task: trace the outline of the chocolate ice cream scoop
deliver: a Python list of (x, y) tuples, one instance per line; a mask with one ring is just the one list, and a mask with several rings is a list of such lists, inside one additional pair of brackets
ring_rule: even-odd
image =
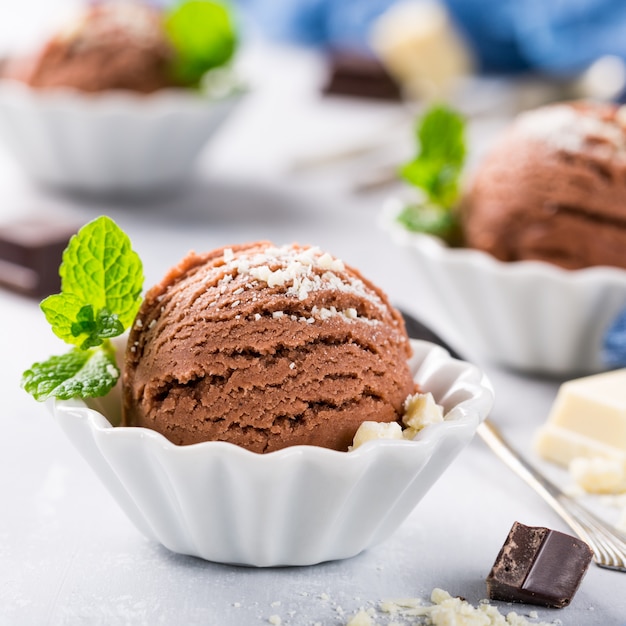
[(390, 305), (387, 297), (356, 270), (317, 248), (292, 245), (277, 247), (265, 241), (199, 254), (191, 253), (148, 292), (129, 336), (123, 384), (125, 425), (155, 429), (177, 445), (212, 440), (231, 442), (256, 452), (269, 452), (301, 443), (341, 450), (347, 449), (362, 421), (392, 422), (401, 419), (405, 398), (416, 390), (407, 361), (412, 352), (401, 315)]
[(109, 1), (88, 7), (60, 32), (53, 36), (36, 56), (27, 63), (22, 61), (18, 68), (14, 62), (8, 74), (38, 88), (61, 87), (71, 87), (88, 92), (95, 92), (114, 89), (126, 89), (146, 93), (175, 85), (170, 70), (170, 62), (174, 52), (165, 34), (160, 11), (147, 5), (136, 2)]
[(545, 261), (570, 269), (601, 265), (626, 267), (626, 122), (624, 110), (609, 104), (563, 103), (544, 107), (522, 114), (494, 145), (491, 152), (477, 170), (470, 185), (462, 208), (467, 245), (487, 252), (504, 261), (533, 260)]

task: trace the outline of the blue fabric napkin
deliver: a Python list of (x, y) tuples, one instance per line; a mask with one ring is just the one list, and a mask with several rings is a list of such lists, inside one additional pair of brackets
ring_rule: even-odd
[[(475, 52), (482, 72), (514, 72), (535, 69), (554, 74), (576, 74), (602, 55), (612, 54), (626, 59), (626, 1), (616, 0), (441, 0)], [(232, 0), (256, 27), (271, 38), (315, 46), (366, 49), (371, 25), (395, 0)]]
[(603, 342), (603, 361), (607, 366), (612, 368), (619, 367), (626, 367), (626, 309), (624, 309), (617, 317), (605, 334)]

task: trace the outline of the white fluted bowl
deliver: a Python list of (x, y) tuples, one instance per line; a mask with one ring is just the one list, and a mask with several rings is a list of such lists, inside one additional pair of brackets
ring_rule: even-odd
[(122, 91), (113, 91), (90, 94), (67, 88), (35, 89), (16, 80), (0, 80), (0, 139), (29, 177), (45, 185), (89, 193), (133, 193), (164, 189), (180, 185), (193, 170), (195, 160), (211, 136), (216, 132), (240, 99), (241, 92), (219, 99), (211, 99), (190, 90), (168, 89), (145, 95)]
[(438, 304), (439, 314), (448, 328), (453, 328), (472, 353), (494, 363), (522, 371), (558, 375), (570, 375), (599, 372), (613, 367), (602, 346), (607, 333), (626, 306), (626, 271), (618, 268), (595, 267), (578, 270), (566, 270), (548, 263), (536, 261), (503, 262), (482, 251), (465, 248), (450, 248), (437, 237), (409, 231), (395, 220), (404, 205), (404, 198), (390, 199), (382, 210), (381, 224), (398, 245), (408, 249), (414, 261), (419, 285), (428, 289)]
[(55, 419), (141, 533), (173, 551), (218, 562), (256, 566), (305, 565), (350, 557), (388, 537), (401, 523), (475, 433), (477, 427), (490, 410), (494, 396), (489, 383), (477, 367), (451, 358), (445, 350), (424, 341), (414, 341), (411, 368), (422, 388), (431, 391), (446, 413), (445, 422), (424, 428), (414, 441), (382, 440), (367, 443), (352, 452), (340, 452), (313, 446), (297, 446), (266, 454), (258, 454), (225, 442), (209, 442), (177, 447), (155, 431), (136, 427), (112, 427), (119, 418), (120, 406), (119, 389), (93, 404), (103, 412), (87, 407), (83, 401), (51, 401), (50, 406)]

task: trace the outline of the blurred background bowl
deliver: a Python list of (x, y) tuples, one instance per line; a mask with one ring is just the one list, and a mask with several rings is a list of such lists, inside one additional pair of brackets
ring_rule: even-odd
[(415, 265), (415, 290), (420, 293), (425, 287), (436, 304), (438, 320), (431, 321), (444, 335), (446, 329), (453, 330), (458, 347), (473, 357), (520, 371), (554, 375), (571, 375), (597, 372), (612, 368), (603, 349), (607, 333), (626, 306), (626, 271), (618, 268), (594, 267), (577, 270), (566, 270), (544, 262), (532, 261), (502, 262), (484, 252), (467, 248), (451, 248), (437, 237), (409, 231), (394, 219), (404, 206), (404, 199), (399, 196), (388, 200), (382, 212), (381, 224), (397, 245), (407, 250)]
[(232, 112), (242, 95), (240, 91), (214, 100), (192, 90), (166, 89), (147, 95), (121, 91), (112, 91), (90, 94), (66, 88), (36, 89), (17, 81), (6, 79), (0, 81), (0, 139), (16, 159), (28, 176), (38, 183), (67, 190), (98, 194), (143, 192), (180, 186), (192, 173), (196, 159), (208, 141)]

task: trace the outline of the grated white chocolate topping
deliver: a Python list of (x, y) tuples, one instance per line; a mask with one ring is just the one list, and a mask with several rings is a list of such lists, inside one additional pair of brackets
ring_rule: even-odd
[[(270, 247), (262, 253), (256, 252), (247, 255), (245, 252), (235, 256), (230, 248), (225, 249), (223, 258), (225, 265), (221, 268), (225, 273), (219, 282), (222, 292), (226, 292), (226, 285), (236, 277), (245, 283), (240, 290), (253, 288), (264, 282), (270, 288), (283, 288), (285, 293), (303, 302), (313, 293), (322, 290), (331, 290), (354, 294), (367, 299), (382, 310), (386, 307), (374, 293), (359, 279), (345, 273), (345, 265), (342, 261), (315, 247), (303, 249), (285, 245), (278, 247)], [(339, 315), (348, 320), (354, 320), (359, 317), (355, 308), (339, 310), (333, 306), (327, 307), (314, 306), (311, 311), (313, 317), (324, 320)]]
[(140, 47), (150, 48), (163, 43), (164, 37), (156, 12), (148, 6), (132, 1), (117, 0), (94, 6), (93, 13), (86, 11), (76, 15), (57, 36), (62, 41), (72, 42), (76, 51), (84, 51), (107, 43), (117, 33), (122, 33)]
[(531, 137), (548, 143), (555, 148), (573, 152), (582, 151), (590, 138), (601, 140), (606, 149), (626, 159), (626, 110), (622, 106), (616, 116), (615, 121), (605, 120), (599, 118), (582, 109), (563, 104), (543, 107), (523, 113), (517, 118), (516, 128)]

